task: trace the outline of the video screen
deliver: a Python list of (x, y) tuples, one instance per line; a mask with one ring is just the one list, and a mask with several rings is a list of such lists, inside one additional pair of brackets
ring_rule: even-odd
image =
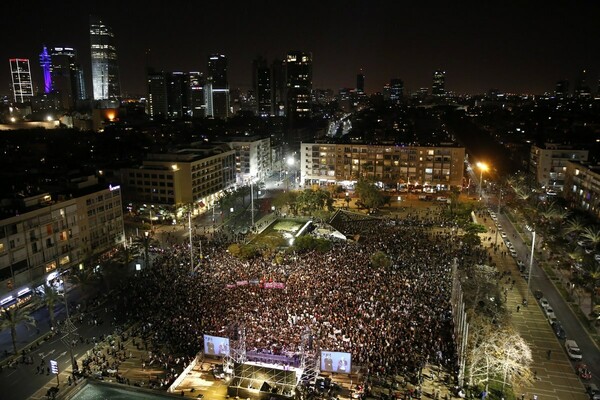
[(333, 372), (338, 373), (351, 373), (351, 354), (342, 352), (322, 351), (321, 354), (321, 371)]
[(229, 338), (217, 337), (204, 334), (204, 353), (208, 355), (221, 356), (228, 356), (230, 351), (229, 346)]

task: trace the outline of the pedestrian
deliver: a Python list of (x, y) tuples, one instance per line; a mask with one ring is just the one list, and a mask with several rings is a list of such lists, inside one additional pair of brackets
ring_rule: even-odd
[(551, 355), (552, 351), (550, 350), (548, 350), (547, 353), (547, 359), (549, 360), (551, 359)]
[(521, 311), (520, 310), (520, 305), (517, 305), (517, 312)]

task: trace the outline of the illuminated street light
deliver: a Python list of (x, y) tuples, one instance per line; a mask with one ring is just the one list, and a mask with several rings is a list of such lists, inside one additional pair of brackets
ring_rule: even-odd
[(488, 170), (488, 168), (487, 164), (481, 162), (477, 162), (476, 166), (480, 169), (480, 179), (479, 183), (480, 187), (479, 194), (479, 198), (481, 201), (482, 197), (482, 194), (483, 182), (482, 178), (483, 174), (483, 172)]

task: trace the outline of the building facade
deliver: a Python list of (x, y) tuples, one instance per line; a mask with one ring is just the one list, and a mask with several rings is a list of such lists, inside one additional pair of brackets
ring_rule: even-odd
[(121, 95), (118, 63), (114, 35), (111, 27), (98, 18), (91, 15), (90, 21), (91, 60), (93, 95), (94, 100), (105, 100), (113, 98), (119, 98)]
[[(60, 100), (61, 107), (66, 110), (73, 109), (77, 101), (85, 99), (87, 96), (82, 68), (77, 61), (77, 55), (75, 49), (68, 47), (54, 47), (47, 50), (44, 46), (44, 51), (40, 57), (44, 73), (45, 87), (45, 93), (53, 93), (57, 95)], [(50, 76), (46, 76), (46, 69), (44, 66), (47, 62), (49, 63), (47, 72)], [(42, 56), (47, 53), (47, 60)]]
[(210, 96), (210, 101), (206, 101), (207, 109), (207, 116), (225, 119), (229, 117), (231, 108), (230, 101), (230, 97), (227, 68), (228, 70), (228, 64), (226, 56), (222, 54), (213, 54), (208, 57), (208, 78), (210, 85), (206, 87), (206, 96)]
[(566, 166), (564, 190), (562, 194), (572, 207), (586, 212), (593, 216), (596, 220), (600, 220), (600, 166), (591, 166), (581, 162), (573, 161), (567, 161)]
[(14, 59), (9, 59), (11, 74), (12, 85), (14, 101), (17, 103), (25, 103), (30, 101), (34, 93), (31, 75), (29, 59), (19, 58), (12, 58)]
[(272, 105), (271, 80), (271, 71), (266, 60), (262, 56), (253, 61), (253, 74), (252, 76), (256, 107), (255, 114), (261, 117), (267, 117), (271, 115), (273, 109)]
[(303, 120), (310, 118), (312, 111), (312, 54), (298, 51), (292, 51), (287, 53), (285, 64), (286, 114), (292, 125)]
[(441, 70), (436, 70), (433, 75), (432, 91), (432, 95), (436, 97), (443, 97), (446, 95), (445, 84), (445, 78), (446, 72)]
[(588, 150), (574, 149), (572, 147), (558, 144), (547, 143), (543, 146), (532, 145), (530, 152), (530, 162), (529, 169), (536, 182), (547, 191), (562, 192), (565, 180), (566, 166), (568, 161), (587, 161), (589, 152)]
[(57, 276), (60, 272), (85, 263), (92, 256), (104, 253), (123, 243), (125, 239), (123, 221), (121, 191), (119, 187), (99, 188), (91, 188), (84, 194), (66, 200), (58, 201), (46, 194), (25, 199), (23, 204), (29, 211), (4, 219), (0, 221), (0, 295), (3, 301), (8, 298), (1, 306), (6, 306), (19, 300), (19, 293), (28, 293), (36, 287)]
[(243, 184), (251, 179), (263, 180), (270, 175), (272, 170), (270, 138), (246, 137), (240, 138), (233, 138), (226, 143), (231, 149), (235, 151), (236, 175), (237, 184)]
[(461, 147), (393, 146), (378, 145), (350, 144), (301, 143), (301, 181), (303, 185), (322, 184), (329, 184), (347, 182), (356, 182), (360, 179), (364, 179), (379, 182), (385, 187), (396, 188), (402, 185), (436, 186), (441, 190), (446, 190), (452, 187), (462, 187), (463, 179), (465, 149)]
[(126, 168), (121, 171), (121, 180), (124, 191), (124, 196), (128, 201), (175, 206), (202, 202), (207, 205), (212, 203), (220, 192), (235, 184), (235, 152), (225, 145), (202, 148), (186, 149), (171, 153), (161, 154), (149, 154), (141, 166), (134, 168)]

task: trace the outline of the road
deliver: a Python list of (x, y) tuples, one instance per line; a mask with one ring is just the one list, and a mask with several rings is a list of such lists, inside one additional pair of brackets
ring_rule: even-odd
[[(537, 290), (541, 290), (544, 296), (549, 302), (552, 307), (557, 318), (561, 323), (566, 332), (567, 338), (577, 342), (583, 354), (583, 361), (591, 371), (593, 377), (592, 382), (600, 386), (600, 351), (588, 334), (555, 285), (561, 283), (552, 281), (538, 264), (537, 260), (534, 258), (533, 266), (531, 270), (531, 276), (530, 285), (531, 291)], [(519, 258), (525, 263), (526, 271), (529, 266), (531, 247), (526, 245), (512, 223), (505, 214), (501, 213), (498, 217), (498, 219), (516, 250)], [(539, 307), (539, 303), (530, 294), (530, 306), (534, 306)], [(564, 352), (564, 340), (559, 340)], [(581, 362), (573, 362), (574, 366)], [(527, 279), (526, 273), (522, 279)]]
[[(55, 375), (45, 373), (37, 374), (37, 367), (44, 361), (44, 367), (48, 368), (50, 360), (56, 360), (59, 366), (59, 370), (63, 371), (70, 367), (70, 355), (67, 347), (60, 337), (65, 335), (56, 335), (26, 355), (33, 358), (33, 364), (26, 364), (20, 363), (14, 367), (5, 367), (0, 376), (0, 387), (2, 387), (2, 400), (20, 400), (32, 397), (42, 387), (50, 387), (56, 385), (56, 379)], [(109, 309), (107, 313), (104, 307), (100, 307), (96, 312), (99, 320), (105, 321), (101, 324), (97, 325), (75, 322), (76, 333), (90, 340), (90, 343), (78, 343), (73, 349), (73, 355), (76, 360), (93, 347), (91, 339), (94, 337), (98, 338), (102, 335), (106, 335), (112, 332), (114, 328), (111, 325), (112, 316)], [(36, 339), (37, 335), (34, 328), (32, 336), (22, 338), (21, 342)], [(57, 307), (59, 320), (64, 317), (64, 307)], [(48, 325), (47, 320), (43, 322), (43, 312), (39, 312), (39, 316), (42, 320), (37, 323)], [(3, 331), (0, 335), (3, 339), (1, 344), (5, 343), (4, 336), (9, 332)], [(49, 331), (46, 329), (39, 334)]]

